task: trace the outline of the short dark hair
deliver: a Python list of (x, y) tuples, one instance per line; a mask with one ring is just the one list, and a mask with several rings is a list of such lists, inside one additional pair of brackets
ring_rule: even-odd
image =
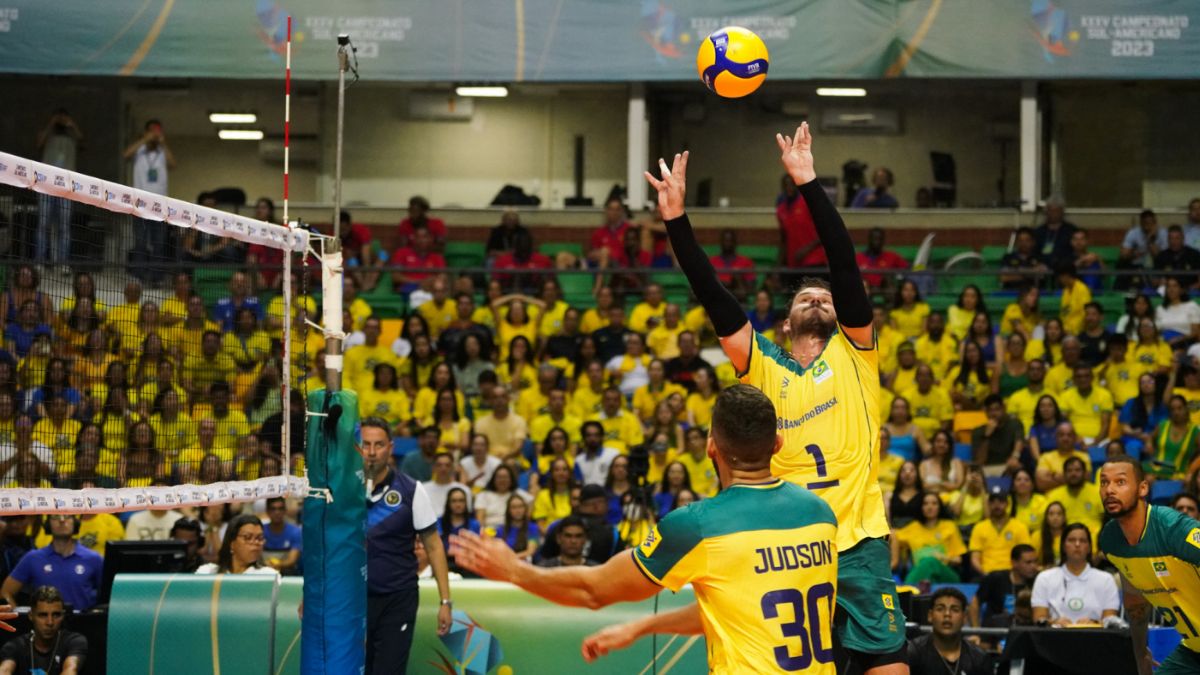
[(953, 598), (959, 601), (964, 611), (968, 605), (966, 597), (959, 589), (952, 587), (941, 587), (934, 592), (930, 599), (930, 610), (936, 604), (939, 599), (947, 597)]
[(769, 398), (760, 390), (749, 385), (739, 384), (720, 391), (713, 408), (711, 428), (719, 453), (733, 469), (754, 470), (769, 466), (777, 438), (777, 418), (774, 406)]
[(1086, 555), (1086, 559), (1090, 564), (1091, 558), (1091, 550), (1093, 546), (1092, 534), (1090, 528), (1082, 523), (1077, 522), (1066, 524), (1063, 529), (1061, 535), (1059, 552), (1062, 552), (1062, 563), (1066, 565), (1065, 552), (1065, 543), (1069, 535), (1074, 531), (1078, 530), (1083, 531), (1088, 541), (1088, 551)]
[(266, 499), (265, 505), (268, 510), (274, 505), (283, 505), (286, 509), (286, 499), (282, 497), (274, 497)]
[(831, 287), (829, 282), (823, 278), (810, 276), (806, 276), (801, 278), (800, 282), (796, 288), (797, 295), (802, 290), (809, 288), (819, 288), (824, 290), (831, 291)]
[(1135, 477), (1138, 482), (1145, 480), (1145, 473), (1140, 461), (1127, 454), (1123, 454), (1110, 457), (1106, 459), (1105, 464), (1118, 464), (1123, 463), (1132, 466)]
[(1002, 396), (998, 394), (989, 394), (984, 401), (984, 405), (985, 409), (989, 407), (994, 404), (999, 404), (1004, 405), (1004, 400)]
[(1069, 465), (1077, 463), (1080, 467), (1082, 469), (1086, 470), (1086, 465), (1081, 458), (1076, 456), (1073, 456), (1066, 459), (1063, 463), (1063, 467), (1064, 471)]
[(574, 514), (570, 514), (559, 521), (556, 531), (556, 536), (560, 535), (568, 527), (578, 527), (584, 531), (586, 537), (587, 529), (586, 523), (581, 516)]
[(360, 425), (360, 430), (366, 428), (375, 428), (383, 430), (388, 440), (391, 440), (391, 429), (389, 423), (383, 418), (376, 416), (369, 416), (361, 420)]
[(1077, 276), (1077, 271), (1074, 262), (1069, 260), (1063, 260), (1054, 265), (1054, 271), (1056, 275), (1064, 275)]
[(1182, 226), (1178, 224), (1173, 224), (1168, 227), (1168, 233), (1178, 233), (1182, 234), (1183, 230)]
[(33, 592), (31, 600), (31, 608), (36, 607), (39, 603), (54, 604), (66, 604), (62, 595), (56, 587), (51, 585), (45, 585), (39, 587)]
[(1036, 549), (1032, 546), (1028, 544), (1018, 544), (1012, 548), (1010, 555), (1010, 561), (1018, 561), (1022, 555), (1026, 553), (1036, 553)]
[(594, 420), (590, 420), (583, 423), (580, 428), (581, 430), (581, 436), (586, 436), (590, 427), (596, 427), (603, 436), (604, 430), (603, 425), (598, 421)]
[(1184, 498), (1189, 499), (1200, 505), (1200, 500), (1196, 496), (1189, 492), (1184, 491), (1176, 494), (1170, 501), (1169, 504), (1172, 509), (1176, 508), (1179, 501)]
[(430, 208), (430, 204), (426, 198), (418, 195), (410, 198), (408, 203), (410, 207), (415, 206), (423, 210), (428, 211)]
[(483, 384), (487, 383), (494, 384), (498, 384), (498, 377), (494, 370), (488, 369), (480, 373), (477, 378), (477, 384)]
[(1102, 314), (1103, 314), (1103, 308), (1098, 302), (1092, 301), (1085, 304), (1085, 309), (1094, 309)]
[(185, 516), (177, 519), (174, 523), (169, 533), (170, 537), (174, 538), (177, 532), (182, 531), (186, 531), (195, 533), (198, 539), (202, 539), (202, 527), (199, 521), (194, 518), (190, 518)]
[(1016, 233), (1018, 235), (1026, 234), (1032, 237), (1036, 237), (1035, 231), (1031, 227), (1027, 226), (1022, 226), (1017, 228)]

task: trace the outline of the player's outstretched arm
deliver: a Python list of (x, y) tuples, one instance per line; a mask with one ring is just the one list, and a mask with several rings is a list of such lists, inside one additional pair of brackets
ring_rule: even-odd
[(738, 373), (747, 369), (753, 333), (744, 310), (733, 295), (720, 282), (711, 262), (698, 243), (684, 208), (688, 152), (676, 155), (670, 168), (661, 157), (658, 162), (662, 179), (657, 179), (649, 172), (645, 172), (645, 177), (658, 194), (658, 201), (672, 247), (680, 267), (687, 277), (694, 293), (706, 310), (724, 350)]
[(615, 555), (603, 565), (590, 567), (582, 566), (547, 568), (533, 566), (519, 559), (514, 551), (503, 541), (493, 538), (486, 538), (466, 530), (450, 537), (451, 553), (458, 564), (488, 579), (512, 583), (529, 592), (560, 605), (597, 609), (619, 602), (633, 602), (650, 598), (662, 589), (650, 580), (638, 568), (630, 552)]
[(873, 345), (872, 323), (873, 312), (856, 259), (853, 243), (842, 219), (817, 180), (812, 152), (812, 136), (806, 121), (796, 128), (795, 136), (775, 135), (781, 154), (781, 160), (791, 178), (797, 185), (811, 213), (818, 236), (826, 252), (830, 270), (833, 301), (839, 322), (854, 341), (861, 346)]
[(685, 607), (661, 614), (650, 615), (622, 624), (615, 624), (602, 629), (585, 638), (582, 644), (582, 653), (585, 661), (591, 662), (612, 651), (625, 648), (641, 637), (652, 634), (694, 635), (703, 634), (703, 624), (697, 603), (693, 603)]

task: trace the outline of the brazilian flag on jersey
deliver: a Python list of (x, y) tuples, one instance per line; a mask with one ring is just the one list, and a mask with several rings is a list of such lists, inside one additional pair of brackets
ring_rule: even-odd
[(1180, 647), (1200, 654), (1200, 545), (1200, 522), (1164, 506), (1149, 505), (1144, 532), (1135, 544), (1128, 543), (1118, 523), (1114, 520), (1104, 525), (1099, 538), (1100, 547), (1129, 583), (1160, 611), (1166, 623), (1175, 627), (1184, 639)]

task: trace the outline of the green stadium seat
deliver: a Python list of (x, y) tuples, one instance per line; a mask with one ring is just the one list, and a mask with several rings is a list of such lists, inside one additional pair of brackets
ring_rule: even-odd
[(951, 258), (961, 253), (974, 250), (972, 247), (955, 245), (935, 246), (931, 249), (930, 260), (930, 266), (933, 268), (940, 268)]
[(485, 245), (479, 242), (447, 242), (444, 255), (448, 267), (452, 268), (475, 267), (483, 267), (486, 256)]
[[(707, 256), (711, 257), (720, 254), (720, 244), (706, 244), (702, 245), (702, 249)], [(744, 255), (746, 253), (740, 252)]]
[(902, 257), (911, 264), (915, 257), (920, 247), (919, 245), (906, 244), (904, 245), (886, 245), (885, 248), (894, 252)]
[(594, 282), (594, 276), (587, 273), (568, 272), (558, 273), (558, 281), (563, 290), (564, 296), (585, 294), (589, 296), (591, 295)]
[(674, 270), (669, 272), (654, 272), (649, 275), (650, 282), (657, 283), (663, 287), (665, 293), (677, 292), (681, 291), (686, 295), (690, 289), (689, 283), (683, 272), (678, 270)]
[(999, 266), (1008, 249), (1007, 245), (1002, 246), (992, 245), (981, 246), (980, 252), (986, 264), (990, 266)]
[(739, 253), (749, 258), (754, 262), (756, 266), (773, 266), (777, 263), (779, 254), (779, 245), (743, 245), (739, 247)]
[(546, 242), (538, 245), (538, 251), (552, 258), (559, 252), (566, 252), (571, 253), (578, 257), (583, 257), (584, 244), (578, 242)]
[(1119, 256), (1120, 246), (1106, 245), (1102, 246), (1090, 246), (1089, 248), (1092, 253), (1096, 254), (1105, 265), (1110, 267), (1115, 264)]

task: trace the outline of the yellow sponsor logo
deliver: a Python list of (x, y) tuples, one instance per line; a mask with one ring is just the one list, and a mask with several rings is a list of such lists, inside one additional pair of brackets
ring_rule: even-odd
[(1197, 548), (1200, 548), (1200, 528), (1193, 528), (1189, 533), (1187, 537), (1187, 542), (1191, 545)]
[(662, 541), (656, 526), (651, 529), (646, 538), (639, 548), (640, 554), (644, 557), (650, 557), (659, 544)]
[(893, 598), (890, 594), (883, 594), (882, 597), (883, 605), (886, 609), (891, 610), (895, 610)]

